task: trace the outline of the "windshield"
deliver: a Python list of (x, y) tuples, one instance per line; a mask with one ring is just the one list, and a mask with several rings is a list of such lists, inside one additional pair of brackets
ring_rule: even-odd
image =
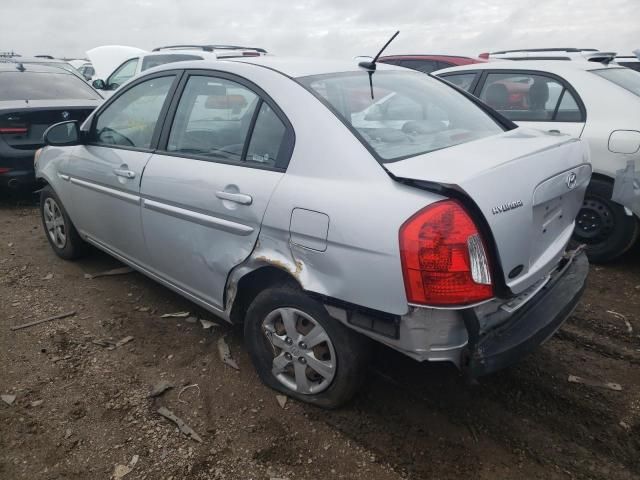
[(17, 72), (0, 72), (0, 100), (41, 100), (84, 99), (98, 100), (102, 98), (90, 88), (85, 82), (75, 75), (64, 73)]
[(626, 68), (608, 68), (610, 69), (593, 70), (594, 73), (614, 83), (640, 97), (640, 72)]
[(344, 122), (358, 133), (362, 141), (376, 153), (381, 162), (390, 162), (501, 133), (504, 129), (480, 108), (455, 89), (428, 76), (417, 72), (396, 72), (388, 71), (376, 72), (372, 74), (373, 89), (369, 83), (369, 73), (365, 71), (303, 77), (298, 80), (331, 108)]

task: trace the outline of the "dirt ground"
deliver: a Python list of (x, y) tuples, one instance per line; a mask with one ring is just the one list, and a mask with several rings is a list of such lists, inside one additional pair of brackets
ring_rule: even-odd
[[(260, 383), (243, 348), (241, 330), (222, 324), (209, 330), (180, 318), (161, 318), (162, 314), (183, 311), (216, 322), (216, 318), (138, 273), (92, 279), (84, 275), (122, 266), (117, 261), (97, 251), (79, 262), (65, 262), (55, 256), (45, 240), (36, 206), (28, 198), (0, 200), (0, 393), (17, 396), (12, 405), (0, 400), (0, 479), (106, 479), (130, 469), (125, 479), (423, 479), (553, 479), (574, 478), (623, 479), (640, 478), (640, 249), (636, 248), (615, 264), (591, 269), (587, 293), (572, 317), (555, 337), (515, 367), (481, 380), (480, 385), (470, 386), (449, 366), (420, 364), (382, 347), (377, 349), (369, 380), (354, 401), (338, 411), (324, 411), (289, 400), (282, 409), (274, 393)], [(202, 437), (202, 444), (188, 438), (156, 412), (162, 405), (177, 414)], [(220, 361), (216, 343), (224, 336), (240, 369), (235, 370)], [(10, 327), (68, 311), (77, 311), (74, 316), (14, 331)], [(572, 374), (594, 382), (613, 382), (621, 385), (621, 391), (567, 381)], [(164, 379), (175, 387), (157, 398), (147, 398), (151, 387)], [(129, 336), (134, 340), (113, 350), (93, 342), (106, 339), (119, 340)]]

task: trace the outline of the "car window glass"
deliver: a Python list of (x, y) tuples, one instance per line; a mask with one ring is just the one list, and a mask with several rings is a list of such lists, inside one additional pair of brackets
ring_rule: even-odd
[(638, 96), (640, 96), (640, 72), (635, 71), (627, 68), (607, 68), (609, 69), (592, 70), (593, 73), (600, 76), (633, 93)]
[(488, 74), (480, 95), (481, 100), (508, 118), (514, 121), (554, 121), (557, 107), (563, 92), (570, 97), (571, 93), (558, 81), (548, 76), (523, 72), (521, 73), (492, 73)]
[(303, 77), (298, 80), (326, 103), (357, 134), (362, 142), (375, 152), (379, 161), (386, 162), (417, 155), (490, 136), (504, 131), (503, 127), (472, 101), (455, 89), (426, 75), (406, 70), (402, 71), (378, 71), (371, 78), (366, 71)]
[(182, 61), (197, 60), (203, 60), (202, 56), (187, 54), (167, 54), (163, 55), (149, 55), (143, 58), (143, 62), (141, 68), (141, 72), (151, 68), (164, 64)]
[(470, 93), (476, 74), (474, 73), (469, 73), (467, 74), (443, 75), (442, 78), (448, 82)]
[(140, 148), (149, 148), (161, 110), (175, 76), (167, 76), (148, 80), (129, 89), (117, 98), (108, 106), (97, 117), (92, 135), (95, 141), (100, 144)]
[(0, 72), (0, 101), (7, 100), (37, 100), (88, 99), (97, 100), (102, 98), (78, 76), (66, 73), (30, 72), (8, 71), (10, 72)]
[(138, 58), (133, 58), (123, 64), (114, 72), (110, 76), (107, 83), (110, 87), (114, 89), (121, 85), (127, 81), (135, 75), (136, 69), (138, 62)]
[(286, 168), (286, 164), (283, 164), (289, 159), (284, 157), (283, 147), (283, 141), (285, 137), (286, 127), (267, 103), (262, 102), (252, 134), (247, 152), (246, 163), (256, 163), (260, 165), (281, 168)]
[(580, 122), (582, 114), (581, 115), (580, 109), (573, 95), (569, 91), (565, 89), (557, 111), (555, 119), (556, 121), (571, 122)]
[(217, 159), (240, 161), (247, 135), (258, 100), (257, 95), (245, 87), (233, 81), (205, 76), (192, 76), (188, 80), (178, 106), (169, 137), (167, 150), (171, 152), (180, 152), (201, 155)]
[(425, 73), (430, 73), (438, 69), (438, 62), (429, 60), (403, 60), (400, 64), (401, 66), (415, 70)]

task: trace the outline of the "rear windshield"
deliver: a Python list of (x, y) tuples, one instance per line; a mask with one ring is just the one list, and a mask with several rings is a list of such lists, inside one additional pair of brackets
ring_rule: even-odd
[(379, 71), (372, 74), (372, 88), (369, 82), (369, 74), (365, 71), (303, 77), (298, 80), (333, 110), (345, 124), (353, 128), (365, 145), (374, 151), (381, 163), (390, 162), (501, 133), (504, 129), (478, 106), (455, 89), (426, 75), (414, 72)]
[(0, 100), (59, 100), (76, 99), (80, 100), (89, 99), (102, 99), (99, 95), (95, 92), (82, 80), (75, 75), (64, 73), (17, 72), (0, 72)]
[(174, 62), (194, 60), (200, 60), (204, 59), (201, 56), (185, 54), (169, 54), (165, 55), (151, 55), (144, 57), (141, 70), (142, 71), (161, 65)]
[(593, 70), (592, 72), (604, 78), (633, 93), (638, 96), (640, 96), (640, 72), (626, 68), (611, 68), (609, 69)]

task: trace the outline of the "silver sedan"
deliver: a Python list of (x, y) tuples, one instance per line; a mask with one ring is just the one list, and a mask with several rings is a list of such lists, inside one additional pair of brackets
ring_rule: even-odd
[(246, 345), (262, 381), (276, 390), (319, 406), (335, 407), (352, 397), (365, 376), (371, 339), (382, 343), (420, 361), (449, 361), (473, 377), (508, 366), (555, 333), (581, 297), (588, 268), (584, 253), (565, 251), (592, 172), (585, 143), (567, 136), (521, 129), (472, 97), (437, 79), (393, 66), (366, 68), (347, 62), (264, 57), (221, 62), (183, 62), (156, 68), (124, 85), (81, 126), (71, 122), (55, 125), (45, 135), (48, 146), (36, 157), (36, 175), (43, 185), (41, 207), (45, 232), (54, 251), (65, 260), (79, 257), (90, 243), (231, 323), (244, 323)]

